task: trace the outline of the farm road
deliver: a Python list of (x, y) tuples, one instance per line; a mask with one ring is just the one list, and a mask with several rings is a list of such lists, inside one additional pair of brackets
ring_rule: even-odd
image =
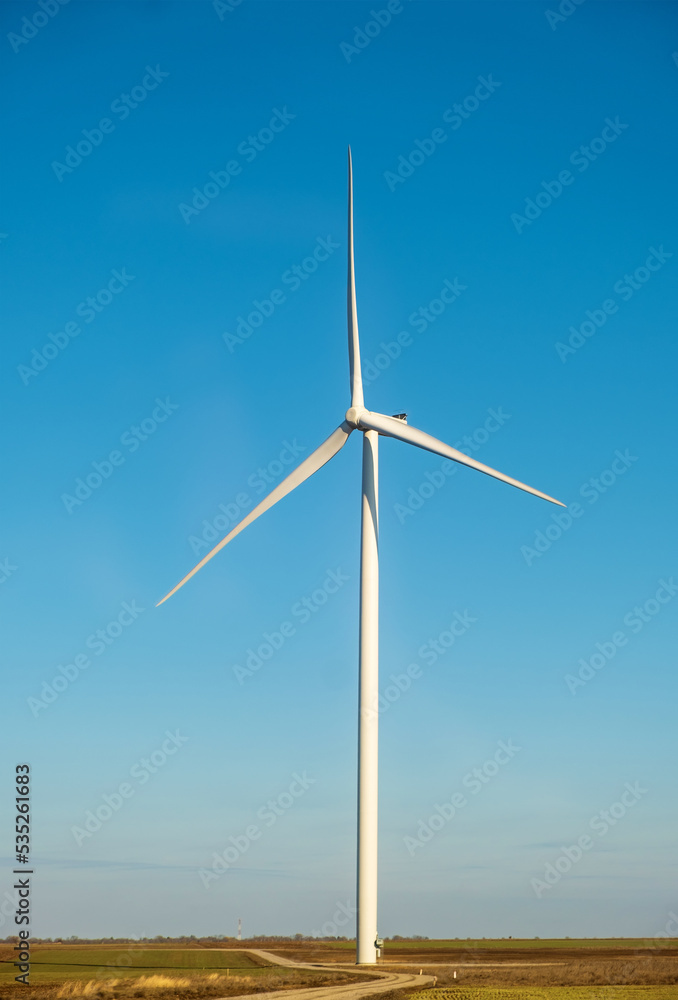
[[(340, 968), (344, 971), (360, 974), (368, 971), (379, 978), (370, 981), (332, 986), (282, 990), (256, 994), (256, 1000), (357, 1000), (396, 989), (413, 986), (426, 986), (433, 982), (433, 977), (415, 974), (378, 971), (369, 968), (349, 967), (335, 964), (327, 965), (303, 963), (262, 950), (246, 949), (252, 954), (272, 964), (294, 968), (335, 971)], [(226, 1000), (252, 1000), (252, 995), (246, 995), (241, 998), (230, 997)]]

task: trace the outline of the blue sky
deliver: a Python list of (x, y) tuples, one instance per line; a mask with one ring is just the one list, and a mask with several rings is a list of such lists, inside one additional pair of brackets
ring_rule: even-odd
[[(675, 797), (674, 496), (676, 267), (675, 120), (678, 66), (674, 4), (586, 2), (555, 18), (546, 3), (393, 3), (388, 21), (382, 4), (150, 2), (38, 4), (3, 3), (5, 200), (1, 223), (4, 285), (2, 601), (4, 686), (2, 795), (10, 801), (14, 763), (29, 760), (33, 773), (35, 935), (233, 933), (241, 916), (245, 933), (331, 933), (338, 904), (354, 903), (358, 564), (360, 456), (356, 434), (333, 462), (254, 525), (160, 610), (153, 605), (263, 492), (262, 473), (273, 483), (337, 427), (349, 402), (345, 320), (346, 145), (354, 155), (357, 292), (363, 362), (375, 365), (366, 404), (470, 449), (478, 459), (564, 500), (570, 511), (557, 525), (550, 505), (462, 468), (446, 479), (435, 455), (381, 441), (381, 664), (380, 933), (438, 936), (654, 935), (673, 911)], [(280, 648), (248, 674), (235, 670), (268, 639)], [(230, 845), (232, 862), (217, 878), (203, 876)], [(451, 648), (430, 644), (462, 620)], [(258, 309), (249, 336), (233, 341), (241, 321)], [(2, 825), (2, 853), (12, 860), (10, 819)], [(438, 295), (451, 283), (459, 293), (442, 311)], [(458, 795), (455, 816), (428, 825)]]

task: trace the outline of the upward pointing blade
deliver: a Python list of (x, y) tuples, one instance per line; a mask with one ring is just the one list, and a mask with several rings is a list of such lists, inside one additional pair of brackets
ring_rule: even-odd
[(348, 258), (347, 303), (348, 337), (350, 372), (351, 395), (351, 407), (362, 407), (364, 402), (361, 370), (355, 286), (353, 234), (353, 191), (351, 150), (349, 145), (348, 154)]
[(325, 441), (272, 491), (175, 586), (156, 606), (159, 606), (175, 593), (227, 544), (231, 540), (262, 514), (316, 472), (340, 451), (354, 428), (344, 421)]
[(383, 435), (392, 437), (460, 463), (550, 502), (565, 507), (566, 505), (550, 496), (481, 463), (452, 447), (398, 419), (365, 410), (359, 415), (359, 428), (376, 430)]

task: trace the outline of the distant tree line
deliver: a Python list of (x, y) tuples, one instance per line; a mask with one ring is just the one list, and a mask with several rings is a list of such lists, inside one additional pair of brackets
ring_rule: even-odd
[[(154, 937), (133, 938), (125, 937), (116, 937), (82, 938), (75, 935), (68, 937), (31, 938), (32, 943), (45, 944), (102, 944), (123, 945), (129, 944), (206, 945), (217, 943), (252, 944), (327, 941), (335, 941), (350, 942), (356, 939), (343, 936), (312, 937), (298, 933), (292, 936), (276, 935), (256, 935), (241, 941), (234, 937), (223, 935), (214, 935), (199, 937), (194, 935), (173, 937), (158, 935)], [(430, 940), (428, 937), (417, 935), (406, 937), (395, 935), (384, 940), (393, 942)], [(10, 936), (0, 940), (4, 944), (13, 944), (19, 941), (18, 936)]]

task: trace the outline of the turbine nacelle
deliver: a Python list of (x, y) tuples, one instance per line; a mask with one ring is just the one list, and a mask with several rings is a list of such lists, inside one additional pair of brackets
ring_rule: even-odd
[[(345, 418), (346, 423), (350, 425), (352, 429), (367, 430), (373, 429), (368, 425), (363, 423), (363, 418), (370, 414), (366, 407), (360, 406), (357, 407), (353, 406), (346, 411)], [(388, 417), (382, 414), (377, 414), (377, 416), (382, 417), (387, 420), (397, 420), (407, 425), (407, 413), (398, 413)]]

